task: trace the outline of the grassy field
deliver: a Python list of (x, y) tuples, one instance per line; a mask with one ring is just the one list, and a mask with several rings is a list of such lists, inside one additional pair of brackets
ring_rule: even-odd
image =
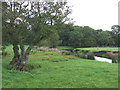
[(29, 70), (29, 72), (22, 72), (14, 70), (8, 70), (7, 67), (13, 56), (12, 52), (12, 46), (8, 46), (6, 50), (9, 54), (7, 56), (3, 56), (2, 62), (3, 68), (2, 73), (3, 71), (2, 80), (3, 88), (118, 88), (118, 64), (114, 63), (108, 63), (100, 62), (92, 60), (82, 59), (74, 56), (57, 53), (53, 51), (49, 52), (46, 52), (34, 50), (30, 53), (29, 60), (25, 68)]
[(118, 51), (120, 49), (117, 47), (92, 47), (88, 48), (78, 48), (76, 49), (82, 50), (86, 50), (94, 52), (99, 51)]
[(75, 49), (75, 48), (68, 46), (57, 46), (58, 49)]

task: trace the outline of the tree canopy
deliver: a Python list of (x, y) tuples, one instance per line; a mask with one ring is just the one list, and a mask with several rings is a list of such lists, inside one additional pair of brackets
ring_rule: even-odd
[[(14, 2), (10, 1), (12, 2), (3, 2), (2, 7), (3, 7), (2, 11), (3, 11), (2, 19), (3, 25), (2, 29), (3, 31), (3, 45), (12, 44), (13, 46), (14, 55), (13, 59), (10, 64), (13, 65), (17, 66), (18, 71), (19, 70), (23, 70), (26, 63), (27, 62), (29, 53), (33, 45), (36, 45), (43, 40), (48, 40), (51, 44), (52, 47), (54, 47), (60, 42), (59, 37), (57, 33), (58, 30), (56, 30), (55, 26), (61, 25), (70, 19), (67, 17), (71, 12), (71, 10), (69, 6), (67, 6), (67, 2), (53, 2), (55, 1), (47, 2), (29, 2), (31, 1), (19, 2), (21, 1)], [(29, 46), (26, 51), (24, 45), (26, 44), (30, 45)], [(20, 45), (21, 53), (20, 55), (19, 50), (19, 49), (18, 45)], [(53, 37), (54, 35), (54, 39)]]

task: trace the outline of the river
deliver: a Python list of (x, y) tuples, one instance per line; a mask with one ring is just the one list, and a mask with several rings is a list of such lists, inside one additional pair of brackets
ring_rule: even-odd
[(105, 62), (112, 63), (112, 59), (109, 59), (101, 57), (94, 56), (95, 60), (98, 61)]

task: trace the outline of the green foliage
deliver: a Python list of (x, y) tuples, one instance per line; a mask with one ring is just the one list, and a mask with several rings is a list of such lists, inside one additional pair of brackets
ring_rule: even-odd
[(109, 46), (114, 44), (114, 41), (110, 33), (106, 31), (101, 31), (97, 33), (97, 42), (98, 46)]
[(113, 59), (112, 57), (112, 63), (118, 63), (119, 61), (118, 57), (114, 57)]
[(68, 51), (63, 54), (67, 55), (72, 55), (72, 52)]
[(29, 54), (31, 54), (29, 55), (34, 54), (38, 52), (35, 50), (31, 50)]
[(74, 30), (75, 31), (71, 31), (69, 34), (69, 42), (68, 42), (71, 46), (76, 47), (81, 47), (82, 45), (82, 41), (83, 35), (80, 31)]
[(84, 59), (87, 59), (87, 55), (81, 52), (79, 52), (78, 51), (77, 56)]
[(72, 30), (73, 32), (74, 28), (72, 24), (65, 24), (61, 26), (56, 27), (61, 29), (59, 32), (60, 39), (62, 40), (62, 45), (65, 46), (70, 46), (69, 41), (70, 43), (69, 37), (70, 39), (70, 35), (69, 35)]
[(54, 30), (52, 34), (48, 37), (40, 41), (38, 45), (41, 46), (43, 46), (54, 47), (54, 48), (59, 45), (59, 44), (63, 41), (59, 40), (59, 36), (57, 32), (57, 31)]
[[(19, 44), (26, 44), (31, 45), (31, 44), (35, 45), (39, 43), (42, 40), (46, 40), (47, 37), (47, 41), (44, 43), (50, 44), (51, 47), (57, 47), (55, 46), (61, 43), (61, 40), (59, 40), (59, 36), (56, 30), (59, 31), (59, 28), (55, 28), (55, 26), (57, 26), (63, 24), (67, 21), (68, 21), (68, 17), (67, 17), (71, 12), (71, 10), (69, 6), (67, 6), (67, 2), (55, 2), (51, 1), (53, 2), (30, 2), (32, 3), (26, 2), (3, 2), (2, 6), (3, 8), (3, 20), (3, 42), (4, 40), (3, 44), (13, 44), (13, 43), (18, 45)], [(30, 3), (31, 7), (32, 8), (27, 9)], [(43, 11), (40, 9), (44, 9)], [(46, 6), (43, 5), (45, 4)], [(25, 3), (27, 4), (24, 4)]]
[(95, 30), (92, 28), (88, 26), (83, 26), (85, 27), (81, 27), (81, 29), (80, 29), (83, 34), (84, 37), (82, 39), (82, 47), (85, 47), (96, 46), (96, 37)]
[(89, 59), (94, 60), (95, 58), (94, 59), (94, 54), (92, 52), (88, 52), (87, 55), (87, 59)]
[(112, 58), (112, 63), (119, 63), (120, 61), (120, 51), (117, 56)]
[(103, 46), (115, 46), (117, 45), (116, 41), (117, 42), (116, 38), (118, 37), (111, 31), (103, 31), (102, 29), (98, 30), (94, 30), (94, 29), (88, 26), (83, 26), (85, 27), (81, 26), (74, 26), (71, 24), (66, 25), (62, 26), (64, 27), (62, 32), (59, 33), (60, 37), (61, 40), (63, 41), (62, 44), (63, 45), (71, 46), (76, 47), (88, 47)]
[(91, 52), (85, 53), (81, 51), (77, 51), (79, 52), (73, 52), (73, 56), (74, 55), (81, 58), (85, 59), (89, 59), (94, 60), (94, 54)]
[(111, 27), (113, 34), (114, 32), (113, 36), (115, 43), (115, 45), (119, 47), (120, 45), (120, 26), (118, 25), (114, 25)]
[(118, 57), (117, 58), (119, 64), (120, 62), (120, 53), (118, 53)]
[(72, 55), (85, 59), (89, 59), (94, 60), (94, 54), (91, 52), (85, 53), (81, 51), (76, 51), (76, 49), (74, 49)]

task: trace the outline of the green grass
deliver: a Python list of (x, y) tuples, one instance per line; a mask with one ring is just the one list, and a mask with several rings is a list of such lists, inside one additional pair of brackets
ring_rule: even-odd
[(9, 63), (11, 60), (13, 55), (11, 50), (9, 50), (11, 46), (10, 45), (7, 49), (7, 50), (10, 54), (7, 56), (3, 56), (2, 65), (3, 65), (2, 76), (2, 82), (3, 88), (117, 88), (118, 86), (118, 64), (114, 63), (113, 64), (109, 63), (100, 62), (92, 60), (83, 59), (70, 55), (66, 55), (54, 52), (53, 51), (49, 52), (36, 51), (29, 56), (29, 60), (25, 68), (29, 70), (29, 72), (22, 72), (14, 70), (9, 70), (6, 68)]
[(58, 49), (75, 49), (73, 47), (67, 46), (57, 46)]
[(94, 52), (99, 51), (118, 51), (118, 47), (91, 47), (89, 48), (78, 48), (76, 49), (82, 50), (86, 50)]

